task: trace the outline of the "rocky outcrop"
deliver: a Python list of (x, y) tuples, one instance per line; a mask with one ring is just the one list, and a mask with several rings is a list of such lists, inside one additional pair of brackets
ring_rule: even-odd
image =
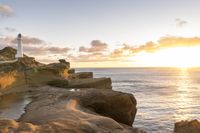
[[(118, 92), (111, 90), (112, 87), (111, 78), (93, 78), (93, 73), (89, 72), (75, 73), (75, 70), (70, 70), (70, 63), (62, 59), (57, 63), (53, 63), (46, 65), (37, 62), (34, 58), (25, 56), (24, 58), (19, 58), (16, 62), (0, 65), (0, 77), (4, 77), (0, 83), (0, 88), (10, 88), (10, 93), (6, 93), (8, 94), (17, 92), (33, 96), (32, 102), (28, 104), (23, 115), (17, 121), (13, 120), (0, 120), (0, 132), (34, 132), (41, 133), (46, 132), (51, 133), (60, 132), (91, 133), (102, 132), (109, 133), (140, 133), (138, 129), (132, 127), (135, 117), (137, 109), (136, 106), (136, 100), (132, 94)], [(0, 52), (2, 58), (9, 56), (3, 52)], [(14, 56), (7, 58), (14, 58), (16, 51), (9, 50), (12, 51)], [(70, 91), (73, 88), (77, 88), (77, 90)], [(3, 86), (5, 81), (7, 82), (6, 86)], [(48, 84), (55, 87), (45, 86)], [(11, 79), (8, 81), (5, 79)]]
[(68, 66), (69, 67), (70, 67), (70, 63), (68, 62), (64, 59), (59, 59), (59, 62)]
[(76, 79), (72, 80), (58, 79), (47, 82), (48, 85), (56, 87), (67, 88), (76, 88), (78, 89), (89, 88), (106, 89), (112, 89), (112, 83), (110, 78), (88, 78), (86, 79)]
[[(143, 131), (138, 130), (140, 129), (128, 127), (125, 125), (117, 125), (115, 122), (111, 121), (104, 121), (100, 122), (101, 119), (100, 118), (99, 122), (95, 122), (94, 124), (83, 121), (79, 121), (80, 123), (72, 121), (58, 120), (53, 121), (49, 122), (46, 124), (39, 125), (30, 123), (18, 122), (17, 122), (14, 120), (0, 120), (0, 132), (5, 133), (146, 133)], [(103, 123), (103, 122), (107, 122), (106, 123)], [(99, 125), (96, 124), (98, 123)]]
[(118, 122), (131, 126), (133, 126), (132, 125), (134, 121), (137, 109), (136, 108), (136, 100), (132, 94), (118, 92), (111, 90), (91, 90), (93, 89), (86, 91), (84, 95), (80, 95), (79, 100), (82, 106), (101, 115), (111, 118), (112, 118)]
[(52, 80), (47, 82), (47, 84), (51, 86), (64, 88), (68, 88), (69, 84), (68, 80), (62, 79), (58, 79), (56, 80)]
[(38, 62), (32, 57), (22, 57), (24, 58), (19, 58), (19, 59), (12, 63), (6, 63), (0, 64), (0, 72), (4, 72), (5, 73), (13, 71), (25, 71), (27, 69), (38, 67), (45, 65), (43, 64)]
[[(37, 88), (36, 90), (40, 91), (39, 96), (32, 102), (26, 107), (26, 113), (19, 119), (19, 123), (16, 123), (16, 125), (24, 123), (28, 124), (32, 123), (30, 127), (34, 126), (37, 132), (43, 132), (44, 128), (49, 132), (57, 131), (58, 132), (75, 132), (79, 133), (102, 132), (107, 132), (120, 133), (125, 132), (129, 133), (134, 133), (138, 131), (137, 129), (131, 127), (135, 117), (136, 111), (136, 101), (133, 95), (125, 93), (118, 92), (111, 90), (106, 90), (92, 89), (82, 90), (74, 92), (68, 91), (65, 89), (58, 89), (50, 87), (43, 87), (41, 88)], [(15, 130), (20, 130), (17, 125)], [(27, 130), (33, 130), (28, 128)]]
[(68, 64), (62, 63), (50, 63), (52, 64), (45, 65), (37, 68), (39, 72), (40, 71), (46, 71), (54, 73), (55, 75), (59, 75), (65, 78), (68, 77), (68, 71), (70, 67), (71, 66), (67, 63)]
[(68, 88), (91, 88), (106, 89), (112, 89), (112, 83), (110, 78), (88, 78), (86, 79), (79, 79), (71, 80), (70, 79)]
[(194, 120), (190, 121), (182, 121), (175, 123), (174, 132), (175, 133), (200, 133), (200, 122), (197, 120)]
[(4, 90), (6, 88), (12, 85), (13, 85), (13, 84), (16, 80), (16, 75), (15, 77), (16, 73), (17, 72), (11, 72), (7, 73), (1, 73), (0, 76), (0, 92)]
[(69, 79), (82, 79), (89, 78), (93, 78), (93, 73), (91, 72), (79, 72), (77, 73), (73, 73), (69, 75)]
[[(3, 62), (0, 63), (0, 92), (9, 90), (10, 92), (10, 89), (14, 91), (20, 91), (17, 89), (21, 88), (20, 89), (27, 87), (25, 86), (37, 86), (46, 85), (48, 81), (59, 79), (63, 79), (68, 77), (68, 71), (70, 67), (70, 63), (61, 58), (58, 63), (53, 63), (46, 65), (39, 62), (34, 59), (36, 58), (26, 56), (25, 54), (23, 58), (14, 59), (17, 51), (14, 48), (10, 47), (5, 47), (4, 49), (0, 50), (0, 58)], [(5, 60), (9, 60), (9, 61), (5, 63)], [(8, 62), (13, 59), (15, 61)]]
[(75, 69), (73, 68), (72, 68), (68, 70), (69, 75), (70, 74), (74, 74), (75, 73)]
[(1, 50), (0, 51), (0, 61), (10, 60), (14, 60), (15, 58), (15, 56), (17, 52), (17, 50), (11, 47), (6, 47)]

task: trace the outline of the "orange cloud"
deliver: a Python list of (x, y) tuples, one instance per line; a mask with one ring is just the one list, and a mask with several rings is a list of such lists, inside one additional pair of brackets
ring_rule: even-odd
[[(185, 47), (200, 46), (200, 38), (198, 37), (184, 37), (168, 36), (160, 38), (159, 40), (155, 42), (151, 42), (151, 41), (144, 44), (136, 47), (136, 46), (125, 44), (123, 44), (121, 48), (114, 49), (113, 51), (109, 52), (108, 48), (108, 44), (102, 42), (98, 40), (95, 40), (91, 42), (90, 47), (80, 47), (79, 49), (80, 53), (77, 53), (77, 51), (71, 51), (75, 49), (73, 49), (66, 47), (60, 47), (47, 45), (50, 44), (39, 38), (27, 36), (22, 37), (24, 41), (23, 43), (28, 45), (24, 45), (24, 50), (26, 54), (30, 54), (32, 56), (37, 56), (37, 57), (41, 56), (43, 59), (48, 60), (50, 59), (55, 61), (59, 58), (66, 58), (71, 61), (76, 62), (95, 62), (116, 61), (126, 61), (129, 57), (134, 58), (135, 54), (142, 52), (155, 52), (161, 49), (171, 48), (178, 47)], [(8, 45), (13, 46), (17, 46), (13, 37), (0, 37), (0, 47), (2, 47)]]
[(170, 48), (177, 47), (185, 47), (200, 46), (200, 38), (198, 37), (191, 37), (193, 38), (170, 36), (166, 36), (168, 37), (163, 37), (159, 39), (156, 43), (152, 42), (148, 42), (143, 45), (141, 45), (138, 47), (130, 46), (132, 45), (123, 44), (123, 47), (118, 49), (115, 49), (111, 54), (112, 57), (115, 57), (122, 56), (124, 51), (129, 51), (131, 55), (132, 54), (135, 54), (143, 51), (146, 52), (154, 52), (160, 49)]
[[(79, 54), (81, 55), (77, 56), (70, 55), (70, 60), (76, 62), (92, 62), (119, 61), (126, 61), (128, 57), (134, 57), (134, 55), (140, 52), (146, 52), (150, 53), (155, 52), (161, 49), (177, 47), (185, 47), (200, 46), (200, 38), (198, 37), (187, 38), (185, 37), (168, 36), (160, 38), (157, 42), (153, 42), (151, 41), (137, 47), (131, 45), (125, 44), (123, 44), (121, 48), (114, 49), (113, 51), (109, 53), (97, 52), (84, 52), (84, 54)], [(94, 49), (93, 51), (95, 51)]]

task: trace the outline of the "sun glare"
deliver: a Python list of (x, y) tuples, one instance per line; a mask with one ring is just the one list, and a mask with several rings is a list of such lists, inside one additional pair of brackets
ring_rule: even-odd
[(176, 47), (172, 48), (164, 49), (158, 51), (154, 53), (145, 53), (145, 52), (138, 54), (134, 60), (136, 61), (137, 65), (149, 66), (164, 67), (178, 67), (182, 68), (195, 67), (200, 66), (200, 62), (198, 58), (200, 57), (200, 47)]

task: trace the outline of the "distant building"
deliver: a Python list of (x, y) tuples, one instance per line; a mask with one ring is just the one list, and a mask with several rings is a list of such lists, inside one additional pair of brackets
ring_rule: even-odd
[(17, 51), (16, 58), (22, 58), (23, 56), (23, 50), (22, 39), (22, 35), (20, 34), (18, 34), (17, 39), (17, 43), (18, 47), (17, 45)]

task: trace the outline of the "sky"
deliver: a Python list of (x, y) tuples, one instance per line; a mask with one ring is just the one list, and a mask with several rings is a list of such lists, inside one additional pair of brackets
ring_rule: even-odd
[[(14, 41), (18, 33), (22, 33), (23, 38), (24, 52), (42, 62), (50, 63), (55, 61), (59, 58), (64, 58), (70, 61), (74, 67), (117, 67), (174, 66), (200, 66), (200, 62), (195, 61), (198, 55), (198, 51), (200, 44), (200, 12), (199, 8), (200, 4), (200, 0), (169, 0), (165, 1), (161, 0), (62, 0), (58, 1), (54, 0), (0, 0), (0, 48), (7, 46), (11, 46), (16, 47), (16, 41)], [(188, 58), (187, 62), (182, 59)]]

